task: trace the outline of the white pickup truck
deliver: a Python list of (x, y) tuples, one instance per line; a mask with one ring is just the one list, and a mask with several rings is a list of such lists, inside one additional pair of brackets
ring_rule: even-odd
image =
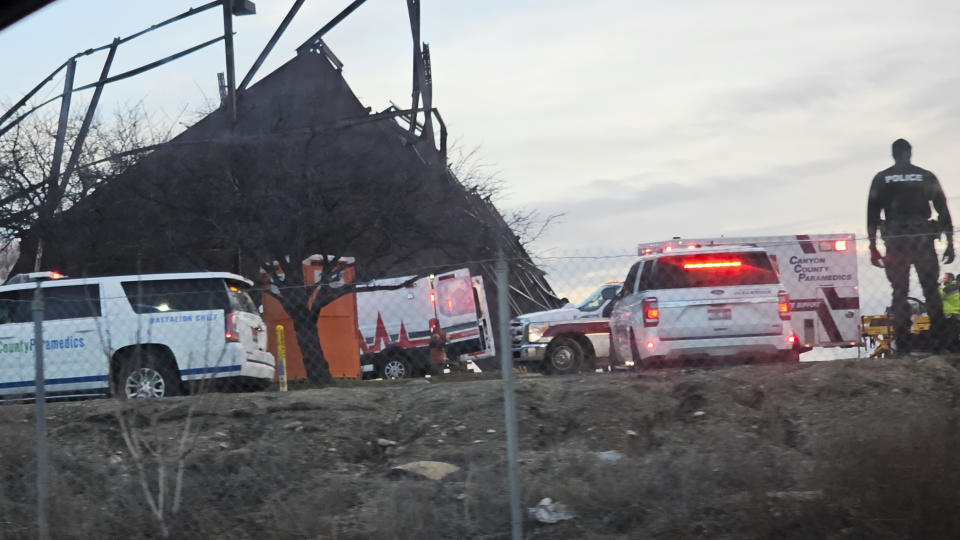
[(557, 309), (520, 315), (511, 321), (511, 332), (513, 359), (516, 364), (537, 364), (548, 373), (561, 374), (575, 373), (584, 367), (592, 369), (599, 367), (596, 360), (609, 358), (609, 318), (612, 300), (621, 288), (622, 282), (608, 282), (603, 285), (578, 306), (570, 305)]

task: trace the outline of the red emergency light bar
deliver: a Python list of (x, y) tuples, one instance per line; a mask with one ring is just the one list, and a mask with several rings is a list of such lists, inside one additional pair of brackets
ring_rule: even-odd
[(742, 266), (742, 261), (737, 260), (735, 261), (712, 261), (700, 263), (688, 263), (684, 264), (684, 269), (701, 269), (724, 268), (733, 268)]

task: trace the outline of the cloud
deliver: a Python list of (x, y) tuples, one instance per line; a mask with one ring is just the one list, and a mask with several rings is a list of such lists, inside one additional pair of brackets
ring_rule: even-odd
[(563, 213), (563, 218), (549, 229), (536, 247), (580, 250), (601, 247), (631, 250), (636, 243), (680, 236), (695, 237), (744, 234), (791, 234), (861, 230), (864, 219), (866, 191), (872, 171), (852, 174), (849, 162), (859, 154), (848, 149), (834, 149), (834, 155), (808, 160), (798, 157), (796, 162), (751, 170), (745, 168), (742, 176), (718, 175), (697, 179), (659, 175), (640, 174), (618, 179), (601, 179), (583, 183), (577, 190), (567, 190), (536, 205), (543, 215)]

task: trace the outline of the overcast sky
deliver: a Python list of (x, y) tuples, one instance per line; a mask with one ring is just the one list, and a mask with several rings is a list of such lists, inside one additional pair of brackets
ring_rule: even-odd
[[(866, 191), (873, 173), (890, 165), (889, 144), (899, 136), (913, 142), (915, 163), (936, 172), (953, 203), (960, 199), (960, 61), (960, 3), (954, 1), (818, 1), (795, 2), (690, 0), (685, 2), (501, 0), (478, 2), (425, 0), (422, 4), (422, 38), (431, 44), (435, 103), (461, 147), (480, 146), (483, 159), (509, 184), (509, 195), (499, 206), (566, 214), (535, 246), (540, 253), (601, 249), (630, 253), (638, 242), (680, 236), (865, 232)], [(13, 102), (73, 53), (132, 33), (203, 1), (61, 0), (0, 33), (1, 101)], [(345, 65), (343, 75), (364, 104), (379, 110), (393, 102), (409, 104), (411, 48), (404, 0), (370, 0), (325, 38)], [(144, 101), (151, 111), (188, 122), (205, 100), (217, 97), (216, 73), (223, 70), (223, 47), (218, 45), (106, 90), (104, 104)], [(218, 35), (221, 12), (213, 10), (123, 46), (114, 65), (115, 74)], [(293, 1), (256, 0), (258, 15), (235, 19), (238, 79), (242, 77)], [(350, 2), (346, 0), (309, 0), (260, 73), (265, 74), (293, 56), (295, 47)], [(89, 82), (98, 75), (104, 55), (83, 58), (77, 82)], [(44, 92), (54, 96), (63, 85), (60, 78)]]

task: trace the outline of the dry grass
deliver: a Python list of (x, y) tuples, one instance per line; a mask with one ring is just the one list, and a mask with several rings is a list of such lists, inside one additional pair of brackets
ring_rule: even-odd
[(544, 496), (566, 504), (577, 517), (577, 527), (588, 534), (619, 536), (636, 534), (640, 531), (651, 537), (674, 538), (744, 536), (767, 537), (777, 525), (765, 500), (765, 492), (782, 489), (784, 480), (773, 475), (763, 476), (754, 469), (744, 467), (744, 460), (764, 460), (770, 457), (747, 451), (732, 453), (721, 450), (704, 454), (692, 449), (651, 453), (643, 458), (624, 457), (614, 462), (602, 461), (592, 454), (576, 456), (561, 460), (546, 459), (540, 466), (542, 473), (530, 474), (525, 485), (525, 506), (532, 506)]
[(819, 448), (815, 477), (823, 486), (829, 506), (821, 521), (837, 523), (855, 537), (872, 538), (960, 538), (960, 425), (955, 410), (943, 407), (935, 410), (913, 411), (895, 410), (881, 411), (859, 424), (856, 430), (843, 430), (825, 438)]

